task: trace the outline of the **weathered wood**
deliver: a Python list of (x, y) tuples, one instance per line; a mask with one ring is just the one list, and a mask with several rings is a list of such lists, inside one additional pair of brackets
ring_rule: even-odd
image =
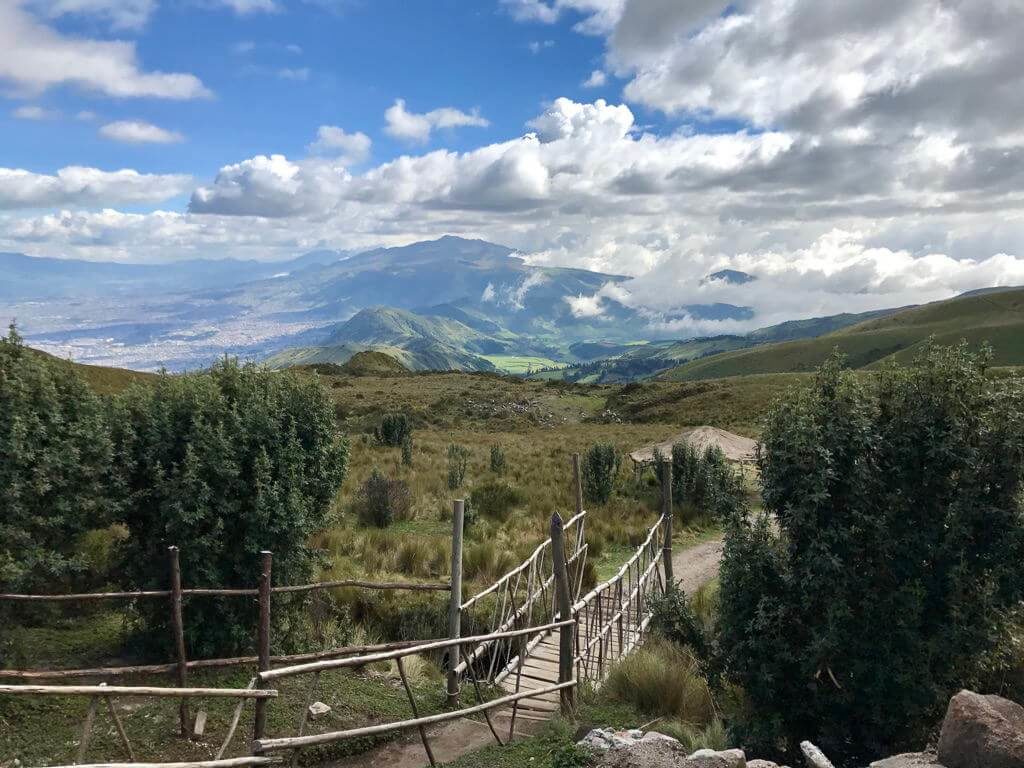
[(530, 691), (498, 698), (483, 704), (410, 720), (400, 721), (320, 734), (304, 736), (300, 738), (291, 737), (268, 739), (263, 739), (254, 743), (254, 749), (264, 752), (287, 750), (302, 747), (330, 743), (346, 739), (404, 730), (422, 725), (426, 726), (458, 719), (487, 710), (499, 708), (518, 700), (555, 692), (577, 685), (575, 679), (537, 691)]
[(114, 723), (117, 732), (127, 754), (128, 760), (134, 762), (135, 759), (132, 747), (125, 730), (122, 721), (110, 696), (104, 696), (109, 715)]
[[(261, 673), (270, 669), (270, 636), (271, 586), (272, 552), (264, 550), (260, 552), (261, 560), (261, 571), (259, 585), (259, 617), (257, 631), (257, 642), (258, 668)], [(266, 718), (266, 703), (259, 699), (255, 705), (254, 730), (254, 741), (262, 738), (265, 732)]]
[[(16, 670), (0, 669), (0, 678), (33, 680), (54, 679), (70, 679), (84, 677), (115, 677), (129, 675), (171, 673), (177, 670), (177, 662), (165, 664), (141, 665), (61, 670), (38, 669), (34, 670)], [(407, 640), (380, 644), (348, 646), (317, 652), (271, 656), (271, 664), (286, 663), (297, 663), (327, 659), (414, 646), (423, 642), (422, 640)], [(218, 659), (192, 660), (187, 662), (187, 669), (214, 668), (254, 664), (258, 663), (258, 656), (247, 656)]]
[(577, 516), (583, 513), (583, 490), (582, 486), (580, 454), (575, 452), (572, 456), (572, 462), (574, 486), (575, 511)]
[[(561, 518), (557, 512), (552, 515), (550, 527), (552, 545), (551, 549), (558, 616), (561, 620), (571, 619), (573, 615), (565, 556), (563, 527)], [(574, 662), (573, 643), (573, 626), (567, 625), (560, 628), (559, 657), (559, 683), (564, 683), (572, 679)], [(566, 687), (561, 690), (560, 697), (563, 715), (569, 716), (575, 708), (574, 691), (571, 687)]]
[[(310, 672), (356, 666), (362, 666), (413, 654), (420, 654), (430, 651), (450, 648), (452, 644), (449, 638), (422, 642), (398, 649), (349, 658), (314, 662), (275, 669), (259, 673), (259, 679), (263, 682)], [(538, 626), (484, 635), (461, 637), (458, 644), (461, 645), (546, 631), (573, 624), (573, 619)]]
[[(413, 719), (419, 719), (419, 714), (412, 689), (408, 681), (404, 666), (403, 659), (399, 656), (396, 660), (397, 667), (410, 704), (413, 715)], [(437, 764), (429, 742), (425, 727), (418, 724), (417, 728), (429, 762), (432, 767)]]
[[(488, 726), (499, 746), (504, 746), (503, 742), (496, 730), (491, 718), (488, 710), (484, 708), (483, 713)], [(470, 671), (470, 677), (473, 684), (478, 703), (483, 705), (485, 702), (479, 683), (475, 674)], [(466, 653), (460, 648), (465, 656)]]
[(211, 697), (232, 698), (236, 697), (258, 699), (276, 698), (279, 693), (275, 690), (242, 689), (226, 688), (181, 688), (138, 686), (109, 686), (101, 685), (54, 686), (38, 685), (0, 685), (0, 694), (95, 696), (134, 696), (176, 698), (207, 698)]
[(200, 709), (197, 713), (193, 725), (192, 735), (196, 738), (203, 736), (204, 734), (207, 717), (207, 711)]
[[(176, 656), (176, 681), (179, 688), (187, 688), (187, 661), (184, 636), (181, 577), (179, 555), (179, 550), (177, 546), (170, 546), (168, 550), (169, 554), (171, 609), (172, 638)], [(189, 733), (189, 713), (187, 700), (183, 698), (179, 706), (179, 716), (180, 732), (183, 737), (187, 737)]]
[(280, 764), (284, 760), (279, 757), (264, 757), (251, 756), (228, 759), (187, 762), (149, 763), (103, 763), (69, 766), (57, 766), (53, 768), (242, 768), (246, 766), (260, 766)]
[(451, 587), (450, 583), (386, 582), (377, 582), (349, 579), (344, 579), (300, 585), (272, 587), (271, 592), (275, 594), (280, 593), (291, 593), (312, 591), (320, 589), (326, 589), (350, 587), (378, 590), (440, 591), (449, 591)]
[(84, 759), (90, 740), (94, 721), (98, 704), (99, 697), (94, 695), (91, 699), (89, 703), (86, 716), (84, 721), (80, 740), (75, 762), (77, 764), (81, 763)]
[(157, 598), (165, 598), (171, 595), (169, 590), (134, 591), (99, 593), (43, 594), (26, 594), (0, 593), (0, 601), (17, 602), (76, 602), (118, 599)]
[(664, 529), (662, 547), (662, 558), (666, 585), (675, 585), (672, 559), (673, 513), (672, 484), (672, 460), (661, 461), (661, 512)]
[[(225, 753), (233, 738), (239, 724), (242, 711), (247, 700), (246, 698), (240, 698), (236, 707), (225, 739), (214, 758), (219, 761)], [(257, 682), (257, 678), (253, 677), (249, 684), (248, 689), (254, 689)]]
[[(453, 505), (453, 516), (451, 566), (451, 591), (448, 621), (448, 637), (457, 641), (461, 633), (462, 591), (462, 557), (464, 526), (464, 500), (454, 500)], [(449, 705), (457, 707), (459, 695), (459, 675), (457, 670), (460, 645), (456, 643), (447, 650), (447, 669), (446, 692)]]

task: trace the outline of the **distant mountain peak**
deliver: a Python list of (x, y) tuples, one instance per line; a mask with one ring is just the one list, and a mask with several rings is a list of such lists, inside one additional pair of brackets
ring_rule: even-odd
[(705, 278), (704, 282), (715, 281), (723, 281), (729, 284), (740, 285), (748, 283), (757, 280), (756, 276), (741, 271), (730, 269), (723, 269), (710, 274)]

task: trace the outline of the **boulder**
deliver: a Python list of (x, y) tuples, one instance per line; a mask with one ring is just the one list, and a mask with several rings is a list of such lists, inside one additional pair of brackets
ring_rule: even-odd
[(330, 712), (331, 712), (331, 707), (323, 702), (317, 701), (309, 705), (308, 712), (311, 720), (315, 720)]
[(930, 753), (906, 753), (871, 763), (870, 768), (945, 768), (938, 763), (935, 755)]
[(938, 763), (947, 768), (1024, 768), (1024, 707), (998, 696), (979, 694), (964, 690), (955, 695), (950, 702), (942, 726), (937, 752)]
[(744, 751), (737, 749), (732, 749), (724, 751), (716, 751), (709, 749), (702, 749), (689, 755), (681, 765), (685, 768), (747, 768)]
[(774, 762), (760, 759), (756, 759), (747, 761), (747, 768), (788, 768), (788, 766), (781, 766)]
[[(597, 748), (598, 757), (595, 765), (601, 768), (747, 768), (744, 752), (735, 749), (718, 752), (712, 750), (700, 750), (688, 755), (681, 744), (676, 740), (661, 734), (645, 734), (639, 738), (635, 737), (635, 732), (622, 732), (626, 735), (624, 740), (603, 749)], [(599, 737), (594, 731), (578, 743), (594, 748), (594, 743), (607, 743), (608, 730), (604, 730)]]
[(800, 747), (809, 768), (834, 768), (833, 763), (825, 756), (823, 752), (810, 741), (802, 741)]

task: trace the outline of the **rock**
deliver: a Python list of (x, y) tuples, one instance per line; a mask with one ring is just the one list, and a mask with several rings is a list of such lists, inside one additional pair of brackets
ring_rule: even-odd
[(652, 740), (647, 742), (639, 741), (627, 747), (621, 746), (608, 749), (599, 756), (595, 764), (601, 768), (694, 768), (687, 759), (686, 753), (681, 744), (667, 740)]
[(747, 762), (747, 768), (788, 768), (788, 766), (780, 766), (776, 763), (770, 761), (759, 759), (755, 759)]
[(929, 753), (907, 753), (871, 763), (870, 768), (944, 768), (937, 761), (936, 755)]
[(732, 749), (724, 751), (716, 751), (709, 749), (702, 749), (690, 755), (681, 765), (687, 768), (747, 768), (744, 751), (737, 749)]
[(1001, 697), (980, 695), (964, 689), (951, 699), (942, 726), (937, 752), (938, 762), (947, 768), (1024, 768), (1024, 707)]
[(831, 761), (814, 744), (809, 741), (804, 741), (799, 744), (809, 768), (835, 768)]
[(331, 711), (331, 707), (322, 702), (318, 701), (311, 704), (308, 709), (310, 719), (314, 720), (321, 716), (325, 715)]

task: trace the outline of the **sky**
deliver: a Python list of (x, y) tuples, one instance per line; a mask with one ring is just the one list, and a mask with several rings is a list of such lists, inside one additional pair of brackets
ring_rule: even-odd
[[(941, 299), (977, 287), (1024, 284), (1024, 78), (1019, 42), (1024, 36), (1024, 0), (250, 0), (0, 0), (0, 249), (42, 256), (154, 263), (196, 258), (286, 259), (316, 248), (354, 249), (407, 243), (452, 234), (506, 243), (536, 264), (582, 267), (635, 277), (626, 287), (610, 284), (593, 296), (570, 297), (575, 311), (599, 315), (606, 297), (657, 309), (722, 300), (757, 307), (754, 325), (799, 316), (871, 309)], [(757, 275), (743, 287), (702, 278), (725, 266)], [(744, 330), (720, 323), (703, 331)]]

